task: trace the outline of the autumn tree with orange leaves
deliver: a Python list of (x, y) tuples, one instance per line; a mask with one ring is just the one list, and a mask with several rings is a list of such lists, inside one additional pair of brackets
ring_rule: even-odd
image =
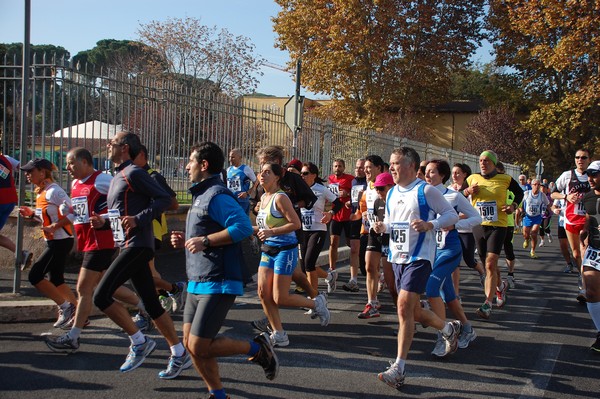
[(531, 149), (535, 151), (531, 158), (545, 155), (546, 165), (555, 170), (563, 170), (565, 165), (571, 164), (576, 148), (589, 147), (600, 150), (599, 141), (600, 111), (599, 107), (600, 93), (600, 2), (587, 0), (491, 0), (488, 20), (494, 46), (497, 53), (496, 63), (514, 68), (521, 78), (524, 86), (536, 106), (522, 126), (523, 134), (529, 135)]
[(410, 113), (448, 100), (452, 72), (467, 67), (469, 58), (477, 48), (482, 37), (481, 17), (483, 12), (483, 0), (444, 0), (422, 1), (390, 0), (275, 0), (283, 9), (273, 18), (275, 31), (278, 35), (276, 46), (290, 52), (292, 62), (301, 57), (303, 65), (302, 85), (311, 91), (328, 95), (335, 99), (336, 119), (371, 127), (380, 126), (385, 115), (391, 113)]

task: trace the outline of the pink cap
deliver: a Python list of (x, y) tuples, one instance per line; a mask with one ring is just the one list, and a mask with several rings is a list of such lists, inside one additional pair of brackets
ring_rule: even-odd
[(387, 173), (380, 173), (376, 178), (374, 185), (376, 187), (383, 187), (389, 185), (394, 185), (395, 183), (391, 174)]

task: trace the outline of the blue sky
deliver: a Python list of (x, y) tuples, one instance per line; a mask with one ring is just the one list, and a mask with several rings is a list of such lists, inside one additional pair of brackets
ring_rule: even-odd
[[(137, 31), (140, 25), (155, 20), (163, 20), (169, 17), (185, 18), (189, 16), (200, 19), (203, 24), (220, 28), (225, 28), (235, 35), (244, 35), (252, 40), (256, 53), (271, 63), (284, 66), (289, 59), (288, 53), (274, 48), (276, 36), (273, 30), (271, 19), (280, 10), (273, 0), (174, 0), (170, 1), (148, 0), (103, 0), (99, 1), (79, 0), (31, 0), (31, 43), (36, 44), (51, 44), (65, 47), (73, 56), (80, 51), (93, 48), (96, 42), (102, 39), (137, 39)], [(23, 42), (24, 0), (0, 0), (0, 42)], [(290, 74), (264, 66), (257, 91), (278, 96), (294, 95), (295, 84)], [(474, 56), (475, 61), (487, 62), (490, 58), (487, 49), (483, 49)], [(314, 98), (324, 97), (303, 90), (302, 94)]]

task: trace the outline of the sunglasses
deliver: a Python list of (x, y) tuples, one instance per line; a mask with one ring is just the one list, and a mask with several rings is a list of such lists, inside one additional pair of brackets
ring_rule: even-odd
[(575, 156), (575, 159), (587, 160), (589, 157), (587, 156)]
[(385, 186), (381, 187), (378, 186), (374, 188), (376, 189), (374, 190), (379, 191), (384, 191), (386, 187)]
[(301, 172), (302, 177), (303, 176), (306, 176), (310, 174), (310, 172), (308, 172), (304, 171), (306, 172)]

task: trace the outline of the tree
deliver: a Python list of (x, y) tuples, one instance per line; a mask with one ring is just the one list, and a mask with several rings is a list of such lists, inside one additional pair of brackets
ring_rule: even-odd
[(198, 19), (188, 17), (184, 19), (176, 18), (169, 18), (165, 21), (153, 21), (140, 27), (138, 32), (142, 42), (153, 48), (166, 60), (168, 73), (189, 76), (195, 79), (213, 82), (208, 88), (224, 92), (231, 95), (245, 94), (256, 90), (260, 66), (264, 61), (254, 54), (254, 46), (246, 36), (235, 36), (225, 29), (218, 31), (216, 27), (209, 27), (202, 25)]
[(519, 128), (519, 123), (514, 112), (510, 110), (506, 105), (494, 108), (488, 108), (482, 111), (468, 123), (467, 128), (470, 134), (469, 140), (463, 149), (463, 151), (473, 154), (478, 154), (487, 149), (490, 149), (496, 152), (500, 160), (512, 163), (516, 161), (520, 161), (527, 160), (531, 154), (530, 144), (526, 134)]
[(309, 90), (330, 95), (345, 108), (346, 122), (357, 122), (364, 126), (379, 126), (381, 116), (389, 112), (410, 112), (447, 100), (451, 73), (468, 65), (469, 59), (482, 38), (480, 18), (483, 12), (483, 0), (434, 0), (430, 1), (388, 0), (275, 0), (283, 8), (273, 20), (275, 31), (278, 35), (276, 46), (289, 51), (293, 60), (301, 58), (303, 63), (303, 85)]
[(548, 155), (562, 171), (565, 164), (569, 165), (576, 148), (589, 147), (599, 149), (600, 103), (600, 84), (598, 67), (600, 63), (600, 2), (585, 0), (491, 0), (488, 21), (497, 55), (497, 62), (516, 70), (536, 104), (528, 119), (522, 123), (532, 135), (530, 145), (541, 154)]
[(104, 39), (97, 42), (94, 48), (80, 52), (73, 57), (73, 64), (82, 68), (89, 66), (89, 72), (93, 68), (98, 72), (102, 69), (116, 69), (134, 75), (141, 73), (160, 73), (166, 69), (166, 62), (154, 49), (139, 42), (127, 40)]

